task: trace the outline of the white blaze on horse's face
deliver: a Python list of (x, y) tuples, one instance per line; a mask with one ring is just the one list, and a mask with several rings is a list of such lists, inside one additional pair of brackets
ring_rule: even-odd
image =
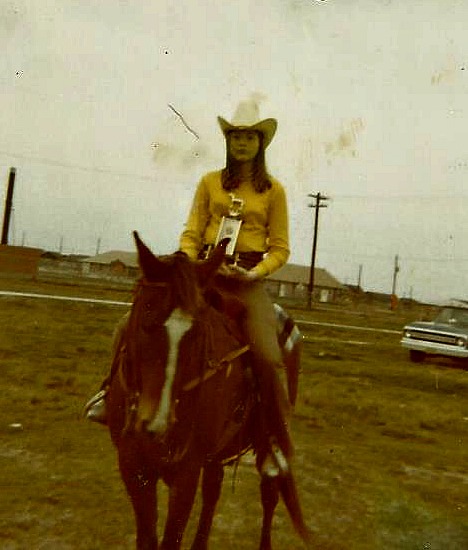
[(171, 314), (165, 323), (168, 336), (168, 344), (169, 346), (164, 385), (161, 394), (159, 408), (154, 417), (147, 427), (147, 431), (159, 434), (163, 434), (166, 430), (168, 426), (168, 421), (171, 405), (171, 401), (172, 389), (176, 371), (179, 346), (180, 341), (185, 333), (191, 328), (193, 319), (191, 316), (179, 309), (175, 309)]

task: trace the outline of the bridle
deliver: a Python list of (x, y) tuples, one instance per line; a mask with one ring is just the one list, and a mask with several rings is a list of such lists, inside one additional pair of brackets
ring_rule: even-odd
[(162, 327), (167, 316), (163, 319), (158, 317), (152, 318), (155, 312), (149, 310), (150, 300), (144, 295), (151, 291), (160, 291), (166, 288), (169, 301), (172, 302), (172, 291), (168, 282), (160, 281), (149, 281), (143, 277), (138, 280), (133, 292), (133, 302), (124, 335), (117, 355), (119, 364), (118, 371), (120, 384), (126, 396), (127, 416), (123, 432), (126, 433), (133, 430), (136, 424), (138, 407), (142, 389), (141, 370), (137, 367), (141, 362), (142, 349), (140, 345), (135, 345), (135, 341), (138, 331), (142, 330), (147, 334), (158, 325)]
[[(134, 289), (134, 299), (129, 321), (129, 325), (125, 340), (129, 343), (131, 338), (134, 338), (137, 330), (143, 330), (147, 333), (158, 327), (162, 328), (174, 307), (176, 300), (172, 286), (169, 282), (161, 281), (149, 281), (145, 278), (141, 278)], [(178, 390), (182, 393), (187, 393), (196, 390), (199, 395), (204, 382), (216, 374), (224, 372), (225, 376), (229, 378), (232, 368), (232, 363), (250, 349), (250, 345), (244, 345), (227, 353), (221, 359), (213, 360), (213, 351), (215, 344), (212, 331), (208, 326), (204, 333), (204, 360), (200, 373), (184, 383)], [(140, 346), (134, 346), (132, 356), (129, 356), (129, 345), (124, 343), (120, 352), (121, 357), (120, 374), (121, 385), (127, 394), (128, 414), (125, 430), (131, 430), (136, 425), (138, 405), (142, 389), (141, 370), (136, 366), (141, 363), (141, 351)], [(151, 300), (157, 292), (161, 292), (166, 289), (165, 307), (162, 312), (155, 308), (150, 310)], [(195, 402), (198, 403), (200, 397), (196, 396)], [(135, 323), (141, 323), (141, 327), (135, 326)], [(173, 403), (178, 403), (177, 397)], [(149, 317), (145, 323), (145, 316)], [(204, 307), (209, 307), (205, 302)], [(202, 311), (198, 312), (202, 317)]]
[[(162, 325), (166, 319), (168, 315), (164, 318), (162, 318), (165, 312), (160, 310), (160, 308), (150, 308), (149, 300), (154, 297), (153, 292), (165, 290), (164, 296), (167, 303), (167, 313), (170, 314), (170, 308), (174, 299), (172, 287), (168, 282), (154, 282), (143, 278), (138, 281), (133, 293), (134, 295), (131, 315), (142, 315), (143, 317), (142, 325), (144, 330), (148, 331), (154, 326), (159, 324)], [(145, 323), (144, 318), (145, 315), (149, 316), (151, 322)], [(148, 291), (152, 292), (146, 299), (144, 295), (148, 295)], [(146, 309), (145, 306), (145, 299), (146, 301)]]

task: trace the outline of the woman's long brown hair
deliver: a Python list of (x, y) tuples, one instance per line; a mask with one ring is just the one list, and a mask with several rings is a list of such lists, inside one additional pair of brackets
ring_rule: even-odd
[[(272, 185), (271, 180), (266, 168), (264, 143), (263, 134), (258, 131), (259, 139), (259, 150), (253, 161), (252, 178), (252, 183), (256, 192), (261, 193), (271, 188)], [(229, 151), (230, 149), (229, 143), (231, 134), (227, 133), (226, 138), (226, 165), (221, 174), (223, 190), (230, 191), (237, 189), (241, 182), (240, 169), (241, 163), (232, 158)]]

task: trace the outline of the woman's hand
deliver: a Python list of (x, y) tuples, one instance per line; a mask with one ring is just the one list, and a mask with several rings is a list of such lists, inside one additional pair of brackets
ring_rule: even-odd
[(254, 270), (247, 270), (239, 266), (233, 265), (229, 265), (223, 264), (218, 271), (223, 276), (235, 278), (239, 280), (252, 281), (259, 280), (260, 278), (259, 274)]

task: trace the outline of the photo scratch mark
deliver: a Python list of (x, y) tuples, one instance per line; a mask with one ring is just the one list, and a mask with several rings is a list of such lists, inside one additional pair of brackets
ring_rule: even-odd
[(328, 156), (333, 158), (334, 157), (345, 155), (350, 155), (353, 157), (357, 157), (357, 151), (355, 147), (359, 133), (363, 130), (364, 124), (361, 118), (351, 120), (349, 127), (346, 127), (341, 131), (336, 140), (325, 144), (325, 151)]
[(198, 165), (201, 161), (206, 160), (211, 158), (210, 152), (202, 141), (198, 141), (189, 148), (179, 144), (170, 143), (165, 140), (159, 140), (151, 144), (153, 151), (153, 159), (160, 167), (165, 166), (185, 170), (189, 170)]
[(187, 123), (181, 113), (180, 113), (170, 104), (168, 104), (168, 106), (179, 118), (185, 127), (197, 140), (201, 138), (200, 137)]
[(438, 85), (444, 83), (453, 83), (456, 77), (457, 68), (457, 64), (454, 58), (451, 58), (448, 62), (446, 67), (434, 73), (431, 78), (431, 85)]

